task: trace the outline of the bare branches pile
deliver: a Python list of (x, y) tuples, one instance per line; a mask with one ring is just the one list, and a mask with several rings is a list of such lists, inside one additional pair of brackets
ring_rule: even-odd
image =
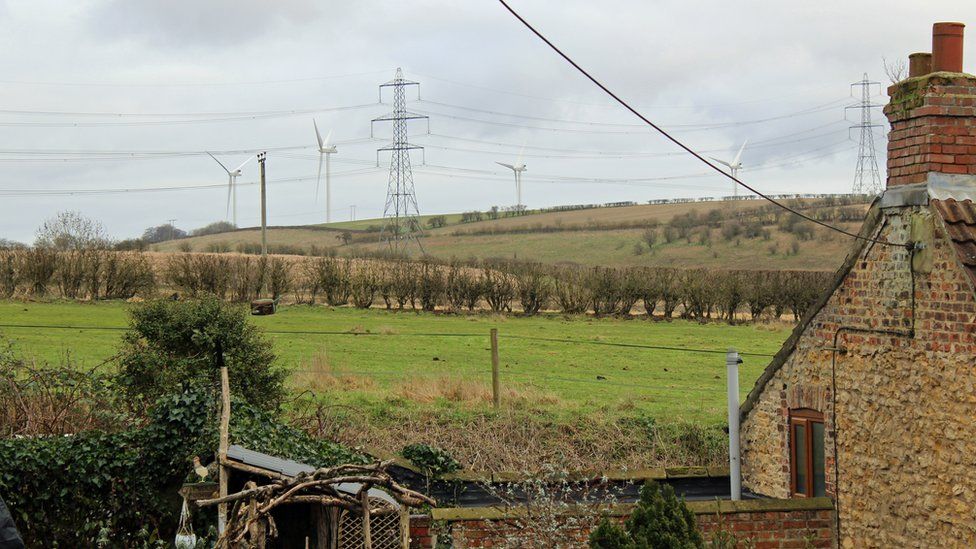
[[(261, 546), (265, 537), (276, 537), (277, 531), (271, 512), (280, 505), (293, 504), (316, 504), (342, 508), (368, 516), (391, 511), (372, 508), (368, 493), (371, 488), (380, 488), (401, 505), (408, 507), (417, 507), (436, 504), (434, 500), (422, 494), (399, 485), (386, 471), (389, 463), (378, 462), (367, 465), (344, 465), (321, 469), (261, 486), (249, 482), (241, 492), (220, 498), (198, 501), (197, 505), (202, 507), (225, 503), (233, 503), (225, 531), (217, 541), (216, 549), (236, 549), (246, 547)], [(348, 491), (349, 484), (357, 487), (357, 492)]]

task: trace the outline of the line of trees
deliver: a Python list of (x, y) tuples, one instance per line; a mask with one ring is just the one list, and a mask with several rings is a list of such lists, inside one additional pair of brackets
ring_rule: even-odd
[(439, 263), (428, 260), (372, 260), (320, 257), (290, 261), (280, 258), (263, 259), (198, 254), (173, 256), (166, 262), (164, 280), (169, 286), (193, 295), (207, 293), (240, 301), (266, 294), (276, 298), (290, 292), (296, 303), (338, 306), (350, 305), (365, 309), (380, 305), (388, 309), (514, 312), (530, 315), (552, 310), (566, 314), (629, 315), (641, 312), (666, 318), (723, 319), (732, 322), (745, 319), (778, 318), (790, 312), (796, 320), (826, 289), (830, 279), (829, 273), (798, 271), (722, 271), (702, 269), (683, 270), (668, 268), (555, 267), (536, 263), (491, 261)]
[(241, 303), (264, 296), (279, 299), (290, 295), (296, 303), (367, 308), (383, 305), (386, 309), (515, 312), (530, 315), (549, 310), (566, 314), (629, 315), (643, 311), (649, 315), (735, 322), (742, 319), (778, 318), (789, 312), (797, 319), (825, 291), (831, 277), (827, 273), (796, 271), (730, 271), (637, 267), (628, 268), (560, 266), (494, 260), (445, 264), (427, 260), (386, 259), (380, 260), (321, 257), (292, 258), (218, 254), (173, 254), (164, 258), (152, 258), (144, 253), (86, 249), (57, 250), (50, 248), (36, 247), (0, 250), (0, 294), (1, 298), (56, 296), (71, 299), (127, 299), (136, 296), (150, 298), (164, 291), (175, 291), (191, 297), (210, 295)]

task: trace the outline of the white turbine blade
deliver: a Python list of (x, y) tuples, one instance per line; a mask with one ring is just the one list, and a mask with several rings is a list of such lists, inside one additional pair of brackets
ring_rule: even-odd
[(319, 149), (322, 149), (324, 146), (323, 140), (320, 133), (318, 127), (317, 129), (317, 124), (313, 118), (313, 127), (314, 127)]
[(315, 203), (317, 204), (318, 197), (321, 177), (323, 161), (324, 153), (320, 152), (320, 155), (318, 167), (318, 174), (316, 179), (315, 194)]
[(749, 140), (745, 140), (737, 154), (732, 162), (732, 164), (739, 164), (744, 149), (748, 141)]
[(714, 157), (708, 157), (710, 158), (714, 161), (726, 166), (730, 168), (731, 170), (732, 166), (729, 162), (727, 162)]
[(237, 172), (241, 170), (244, 166), (254, 158), (257, 156), (252, 156), (250, 157), (249, 157), (237, 167), (234, 171)]
[(229, 174), (228, 187), (227, 197), (226, 212), (225, 217), (229, 217), (230, 213), (231, 201), (232, 192), (234, 181), (234, 177)]
[(497, 162), (496, 160), (496, 164), (498, 164), (502, 166), (510, 169), (514, 171), (516, 171), (516, 167), (513, 165), (500, 162)]
[(328, 146), (330, 144), (333, 131), (330, 129), (324, 141), (324, 146)]
[(526, 143), (525, 140), (524, 140), (517, 157), (517, 159), (515, 163), (516, 166), (521, 166)]
[(228, 174), (228, 176), (231, 172), (231, 171), (211, 153), (207, 152), (207, 154), (223, 168)]

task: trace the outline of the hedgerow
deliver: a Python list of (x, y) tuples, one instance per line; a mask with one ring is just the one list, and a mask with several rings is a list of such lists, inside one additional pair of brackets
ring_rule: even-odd
[[(28, 546), (47, 547), (144, 547), (150, 538), (172, 539), (179, 509), (177, 491), (190, 469), (193, 455), (210, 462), (217, 447), (215, 400), (209, 390), (195, 389), (161, 398), (152, 409), (145, 424), (114, 433), (93, 431), (64, 436), (39, 436), (0, 440), (0, 489)], [(254, 450), (320, 467), (349, 463), (366, 463), (366, 458), (336, 443), (316, 438), (280, 422), (272, 415), (237, 399), (232, 403), (231, 442)]]

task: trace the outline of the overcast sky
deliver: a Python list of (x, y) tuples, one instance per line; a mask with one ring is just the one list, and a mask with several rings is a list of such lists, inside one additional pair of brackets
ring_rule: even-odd
[[(644, 127), (553, 54), (494, 1), (139, 0), (0, 0), (0, 237), (32, 243), (37, 225), (62, 210), (75, 210), (102, 221), (113, 237), (131, 237), (172, 218), (184, 230), (226, 218), (226, 174), (203, 151), (268, 151), (269, 223), (277, 225), (324, 222), (324, 191), (315, 199), (317, 156), (312, 118), (338, 143), (333, 162), (333, 220), (347, 220), (355, 203), (358, 218), (382, 216), (388, 176), (388, 152), (376, 168), (377, 150), (390, 135), (389, 125), (378, 124), (370, 141), (370, 120), (391, 110), (389, 104), (378, 104), (377, 87), (402, 67), (407, 78), (421, 82), (420, 99), (410, 90), (408, 109), (430, 115), (430, 135), (424, 122), (410, 123), (411, 141), (428, 149), (413, 156), (417, 198), (422, 214), (479, 209), (515, 203), (513, 175), (494, 161), (513, 162), (524, 145), (524, 202), (528, 207), (731, 194), (731, 185)], [(936, 21), (976, 22), (972, 0), (925, 2), (896, 0), (792, 2), (760, 1), (510, 0), (513, 7), (605, 83), (694, 148), (728, 159), (747, 138), (741, 177), (766, 192), (847, 192), (852, 182), (857, 144), (849, 139), (844, 107), (852, 103), (849, 85), (864, 74), (888, 86), (882, 65), (931, 48), (931, 24)], [(259, 222), (257, 163), (246, 164), (239, 186), (239, 225), (248, 226)], [(976, 73), (976, 27), (966, 38), (966, 69)], [(217, 156), (232, 168), (247, 159), (250, 152), (227, 152)], [(883, 175), (886, 128), (879, 128), (876, 144)], [(102, 194), (65, 194), (110, 189)]]

